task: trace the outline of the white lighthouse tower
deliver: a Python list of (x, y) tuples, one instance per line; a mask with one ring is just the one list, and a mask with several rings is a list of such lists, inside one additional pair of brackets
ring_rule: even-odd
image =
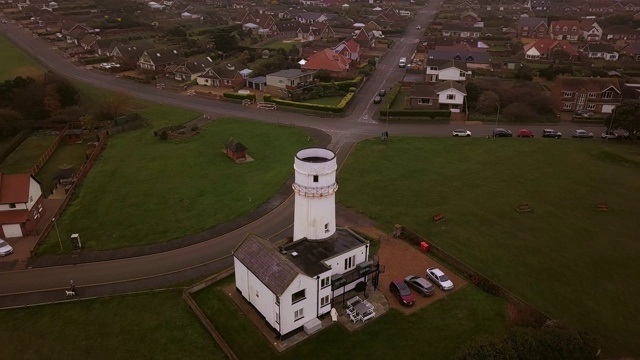
[(334, 234), (336, 230), (335, 215), (335, 196), (338, 186), (336, 182), (337, 163), (336, 155), (333, 151), (323, 148), (308, 148), (299, 151), (296, 155), (294, 164), (295, 176), (294, 184), (292, 186), (295, 193), (295, 206), (293, 240), (296, 241), (305, 238), (313, 240), (324, 239)]

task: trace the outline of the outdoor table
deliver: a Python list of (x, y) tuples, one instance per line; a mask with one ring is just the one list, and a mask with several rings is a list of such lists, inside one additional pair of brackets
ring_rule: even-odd
[(356, 312), (359, 316), (362, 316), (365, 312), (370, 311), (369, 307), (363, 302), (361, 302), (353, 306)]

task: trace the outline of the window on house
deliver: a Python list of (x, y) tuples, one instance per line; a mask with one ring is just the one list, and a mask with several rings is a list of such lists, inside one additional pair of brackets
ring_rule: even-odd
[(294, 321), (296, 321), (302, 319), (304, 316), (303, 312), (303, 308), (299, 309), (294, 312)]
[(432, 100), (431, 99), (423, 98), (419, 98), (418, 100), (418, 104), (423, 105), (430, 105), (432, 104)]
[(587, 106), (587, 110), (595, 110), (596, 108), (596, 104), (588, 104)]
[(459, 74), (459, 77), (464, 78), (466, 78), (466, 72), (461, 71)]
[(324, 227), (325, 234), (326, 232), (327, 234), (330, 230), (329, 227), (329, 223), (326, 223)]
[(563, 26), (563, 30), (565, 33), (568, 29), (569, 28), (565, 26), (564, 28)]
[(344, 268), (345, 270), (349, 270), (355, 267), (355, 255), (345, 259), (344, 262)]
[(325, 288), (329, 286), (330, 284), (330, 277), (326, 277), (322, 279), (321, 280), (320, 284), (321, 288)]
[(279, 84), (283, 84), (286, 82), (284, 80), (280, 79), (278, 81)]
[(322, 308), (323, 307), (326, 306), (330, 304), (330, 295), (327, 295), (323, 297), (322, 296), (320, 304)]
[(613, 97), (613, 92), (611, 91), (606, 91), (602, 93), (602, 99), (612, 99)]
[(279, 312), (276, 312), (275, 315), (275, 321), (278, 325), (280, 323), (280, 319)]
[(447, 100), (455, 100), (456, 97), (455, 94), (447, 94)]
[(305, 293), (305, 289), (304, 289), (292, 294), (292, 304), (294, 304), (305, 299), (306, 299)]
[(572, 109), (573, 105), (573, 103), (563, 103), (563, 109)]
[(592, 92), (588, 93), (588, 98), (596, 98), (596, 93)]
[(438, 70), (438, 67), (436, 66), (431, 66), (430, 65), (429, 70), (436, 71)]
[(563, 97), (571, 97), (573, 96), (573, 92), (568, 91), (564, 91), (566, 92), (563, 92)]
[(313, 182), (316, 183), (319, 181), (319, 175), (313, 175)]
[(276, 296), (275, 304), (278, 305), (280, 305), (280, 300), (278, 296)]

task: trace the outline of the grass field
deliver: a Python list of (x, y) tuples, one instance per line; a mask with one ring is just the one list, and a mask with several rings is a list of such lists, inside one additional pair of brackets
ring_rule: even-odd
[(282, 48), (288, 51), (290, 49), (295, 45), (299, 48), (301, 47), (301, 43), (291, 42), (285, 42), (278, 40), (262, 46), (262, 48), (272, 50), (277, 50), (281, 48)]
[(8, 79), (12, 79), (17, 76), (30, 76), (34, 78), (42, 76), (45, 70), (44, 68), (20, 49), (15, 46), (8, 40), (4, 37), (0, 35), (0, 64), (3, 64), (0, 68), (0, 82)]
[(487, 295), (475, 287), (468, 286), (407, 317), (396, 309), (392, 309), (386, 314), (378, 317), (359, 330), (350, 332), (339, 325), (331, 326), (285, 352), (279, 355), (251, 322), (244, 316), (233, 302), (218, 288), (210, 287), (194, 294), (195, 299), (213, 324), (240, 359), (401, 359), (446, 359), (451, 357), (459, 347), (478, 335), (489, 335), (503, 332), (506, 328), (506, 321), (505, 303), (501, 299)]
[(56, 138), (57, 135), (54, 135), (49, 132), (38, 132), (40, 133), (35, 133), (23, 141), (7, 158), (7, 159), (0, 164), (0, 170), (6, 173), (29, 173), (42, 154), (46, 151)]
[[(386, 142), (371, 140), (362, 142), (349, 157), (339, 176), (340, 188), (338, 201), (373, 218), (390, 231), (393, 224), (404, 224), (517, 294), (538, 306), (550, 316), (599, 335), (606, 353), (613, 356), (640, 355), (640, 302), (640, 288), (634, 285), (640, 283), (640, 250), (638, 213), (640, 209), (640, 149), (637, 144), (606, 142), (598, 140), (506, 139), (393, 138)], [(514, 208), (521, 202), (528, 202), (534, 210), (529, 213), (517, 213)], [(609, 212), (595, 211), (596, 202), (607, 202), (611, 208)], [(435, 224), (429, 219), (440, 212), (446, 217), (445, 223)]]
[(79, 144), (67, 144), (63, 141), (52, 155), (38, 172), (36, 176), (41, 182), (43, 187), (44, 193), (47, 197), (52, 192), (53, 188), (54, 178), (60, 168), (72, 167), (78, 171), (86, 159), (85, 155), (86, 147), (86, 142)]
[(75, 301), (70, 303), (0, 311), (0, 347), (9, 358), (16, 359), (206, 359), (227, 359), (219, 348), (182, 298), (180, 290), (164, 292), (125, 296), (86, 301)]
[[(114, 136), (96, 164), (82, 184), (77, 198), (71, 202), (58, 222), (60, 233), (64, 237), (76, 232), (83, 234), (83, 246), (90, 249), (101, 250), (161, 242), (198, 232), (228, 221), (256, 208), (272, 197), (292, 173), (291, 160), (296, 151), (313, 144), (307, 141), (308, 135), (298, 128), (282, 127), (237, 119), (222, 119), (209, 124), (199, 136), (183, 142), (167, 142), (153, 136), (152, 130), (168, 125), (186, 122), (197, 116), (195, 112), (164, 106), (154, 106), (140, 112), (153, 121), (152, 127)], [(248, 154), (256, 161), (237, 165), (223, 154), (223, 142), (231, 135), (249, 148)], [(44, 244), (38, 250), (39, 254), (59, 253), (56, 235), (50, 233)]]
[(308, 100), (303, 101), (306, 103), (335, 106), (339, 105), (340, 103), (344, 98), (345, 97), (341, 97), (337, 96), (338, 97), (326, 97)]

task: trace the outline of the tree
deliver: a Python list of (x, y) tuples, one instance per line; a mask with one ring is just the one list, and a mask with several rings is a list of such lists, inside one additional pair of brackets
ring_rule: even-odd
[(476, 83), (470, 81), (466, 83), (465, 88), (467, 95), (466, 100), (470, 108), (475, 108), (477, 102), (479, 97), (482, 92), (480, 88)]
[(516, 79), (527, 81), (531, 81), (533, 78), (533, 71), (530, 66), (525, 65), (521, 65), (518, 69), (515, 75)]
[(321, 82), (330, 82), (332, 78), (328, 71), (323, 69), (319, 69), (314, 75), (314, 78), (318, 79)]
[(554, 62), (560, 63), (564, 63), (569, 61), (571, 60), (571, 56), (566, 50), (562, 49), (557, 49), (552, 51), (552, 58)]
[(0, 109), (0, 136), (10, 136), (15, 134), (21, 130), (30, 126), (22, 117), (18, 112), (12, 110), (6, 109)]
[(608, 116), (605, 125), (611, 129), (622, 129), (626, 131), (631, 135), (633, 139), (637, 139), (640, 134), (640, 115), (640, 100), (635, 100), (629, 99), (623, 101), (620, 105), (615, 108), (613, 113)]
[(513, 121), (526, 122), (534, 121), (537, 115), (533, 107), (529, 104), (525, 102), (517, 102), (509, 105), (505, 107), (502, 113), (505, 117)]
[(300, 49), (295, 45), (294, 45), (289, 49), (288, 54), (289, 56), (295, 59), (299, 57), (300, 53)]
[(44, 100), (44, 106), (48, 112), (50, 116), (56, 115), (62, 108), (60, 101), (60, 98), (57, 91), (57, 86), (54, 84), (50, 84), (45, 86), (45, 92), (43, 102)]
[(497, 112), (500, 100), (497, 94), (491, 91), (484, 91), (479, 97), (477, 101), (475, 109), (478, 113), (486, 115), (492, 114)]
[(232, 26), (217, 27), (212, 34), (212, 40), (214, 41), (216, 49), (222, 53), (227, 54), (236, 50), (238, 46), (238, 38), (235, 32), (236, 29)]

